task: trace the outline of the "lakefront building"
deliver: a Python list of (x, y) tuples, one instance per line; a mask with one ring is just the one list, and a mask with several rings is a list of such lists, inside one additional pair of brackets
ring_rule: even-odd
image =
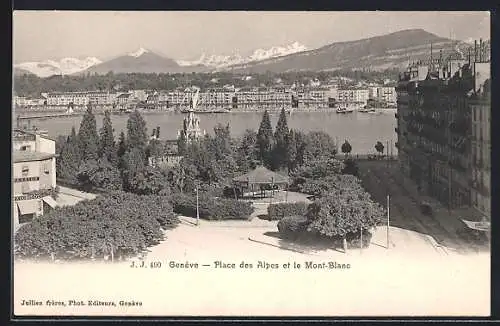
[(355, 103), (363, 106), (367, 104), (369, 97), (370, 92), (368, 88), (343, 88), (338, 90), (337, 95), (338, 93), (338, 102)]
[(15, 227), (22, 223), (28, 222), (49, 210), (56, 207), (57, 204), (52, 196), (56, 188), (56, 166), (55, 141), (49, 138), (43, 133), (19, 129), (14, 129), (12, 138), (13, 140), (13, 162), (12, 166), (13, 184), (13, 223)]
[(458, 54), (425, 63), (419, 62), (411, 65), (406, 72), (401, 75), (397, 88), (397, 100), (398, 112), (396, 113), (399, 157), (402, 172), (414, 180), (421, 191), (426, 194), (438, 199), (452, 209), (459, 208), (474, 207), (486, 217), (490, 217), (490, 61), (481, 43), (479, 49), (475, 47), (473, 56), (470, 52), (467, 60)]

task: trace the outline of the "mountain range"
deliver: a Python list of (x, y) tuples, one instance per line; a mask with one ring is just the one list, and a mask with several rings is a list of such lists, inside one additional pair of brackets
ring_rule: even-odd
[(53, 75), (70, 74), (76, 73), (87, 69), (102, 62), (102, 61), (95, 57), (88, 57), (83, 59), (73, 58), (64, 58), (58, 61), (49, 60), (38, 62), (26, 62), (14, 65), (14, 73), (19, 74), (25, 72), (29, 72), (41, 77), (48, 77)]
[(89, 57), (81, 60), (73, 58), (66, 58), (59, 61), (28, 62), (14, 65), (14, 74), (33, 73), (43, 78), (52, 75), (65, 74), (94, 73), (105, 74), (111, 71), (115, 73), (178, 73), (228, 71), (239, 73), (252, 73), (302, 71), (327, 71), (343, 69), (362, 69), (381, 70), (389, 68), (401, 68), (407, 65), (408, 61), (423, 60), (430, 58), (431, 46), (436, 58), (440, 52), (444, 55), (454, 52), (459, 52), (466, 56), (466, 49), (470, 44), (438, 36), (421, 29), (410, 29), (384, 35), (353, 41), (333, 43), (316, 49), (309, 50), (302, 44), (295, 42), (287, 46), (278, 46), (267, 49), (257, 49), (250, 55), (244, 57), (237, 53), (233, 55), (214, 55), (208, 56), (203, 53), (199, 59), (191, 61), (177, 61), (143, 48), (131, 53), (125, 54), (103, 62), (96, 57)]

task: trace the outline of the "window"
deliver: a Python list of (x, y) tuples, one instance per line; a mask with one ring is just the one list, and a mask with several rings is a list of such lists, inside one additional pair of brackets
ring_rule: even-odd
[(27, 176), (29, 173), (29, 167), (27, 166), (23, 166), (22, 169), (22, 174), (23, 176)]
[(43, 209), (43, 204), (42, 200), (39, 200), (38, 203), (38, 210), (41, 212)]
[(31, 146), (29, 145), (25, 145), (21, 146), (20, 150), (23, 151), (29, 151), (31, 150)]

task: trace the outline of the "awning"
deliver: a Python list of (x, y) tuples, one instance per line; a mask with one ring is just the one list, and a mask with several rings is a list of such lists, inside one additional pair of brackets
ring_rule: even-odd
[(56, 208), (58, 205), (56, 201), (51, 197), (50, 196), (46, 196), (41, 199), (52, 208)]
[(21, 201), (17, 202), (18, 207), (21, 215), (29, 214), (33, 214), (37, 212), (38, 210), (38, 200), (29, 200), (25, 201)]
[(477, 222), (472, 221), (462, 220), (470, 229), (474, 229), (475, 230), (489, 232), (490, 230), (490, 222), (483, 221)]

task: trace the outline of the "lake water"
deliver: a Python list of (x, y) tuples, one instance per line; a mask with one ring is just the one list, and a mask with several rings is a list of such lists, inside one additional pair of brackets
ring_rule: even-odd
[[(294, 112), (287, 117), (289, 127), (305, 132), (312, 131), (324, 131), (340, 142), (347, 139), (352, 146), (352, 153), (358, 154), (375, 153), (374, 145), (379, 140), (386, 146), (392, 147), (392, 153), (396, 154), (397, 150), (394, 145), (397, 140), (397, 136), (394, 130), (396, 126), (395, 109), (383, 109), (373, 113), (356, 112), (347, 114), (339, 114), (335, 112)], [(241, 136), (247, 128), (257, 130), (262, 117), (262, 112), (240, 112), (236, 113), (212, 114), (200, 114), (200, 127), (213, 135), (213, 128), (217, 123), (230, 124), (232, 135), (236, 137)], [(147, 123), (148, 135), (152, 133), (152, 128), (160, 127), (160, 139), (175, 139), (186, 114), (170, 112), (159, 112), (157, 113), (144, 113), (143, 117)], [(33, 120), (30, 124), (47, 131), (51, 137), (69, 134), (73, 125), (77, 130), (83, 116), (52, 118), (42, 120)], [(112, 115), (112, 121), (116, 137), (122, 129), (126, 132), (127, 115)], [(278, 121), (279, 112), (270, 113), (273, 129)], [(98, 129), (102, 126), (103, 114), (96, 114)]]

